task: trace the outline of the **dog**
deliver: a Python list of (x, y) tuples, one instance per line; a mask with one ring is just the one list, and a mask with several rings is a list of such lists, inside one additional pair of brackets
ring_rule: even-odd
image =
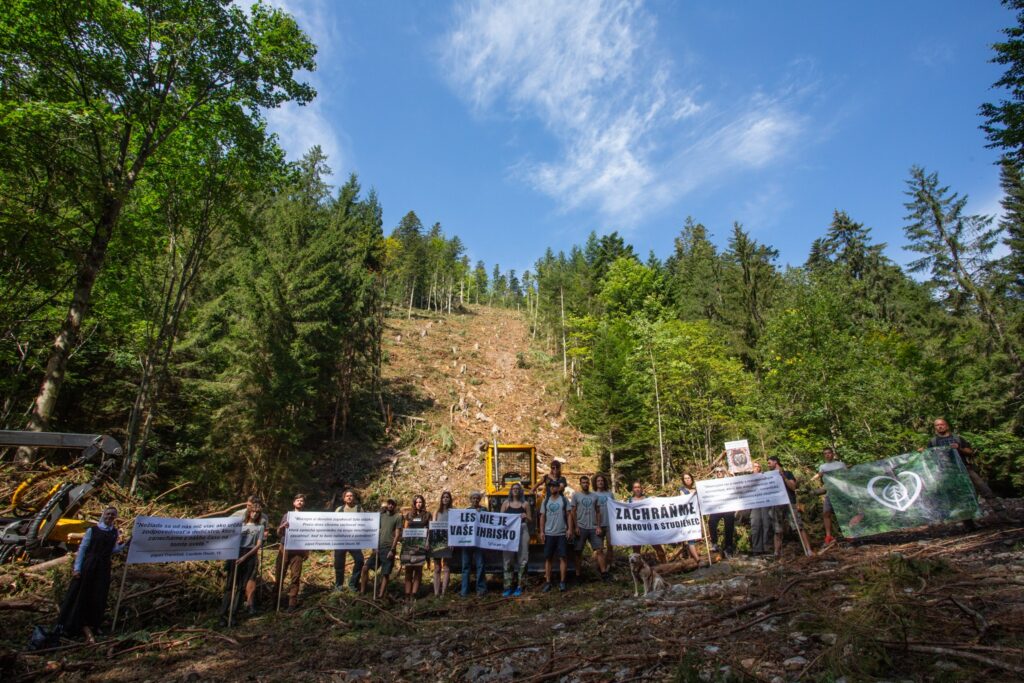
[(632, 553), (629, 557), (629, 565), (634, 584), (634, 597), (640, 597), (639, 588), (639, 584), (643, 585), (645, 598), (649, 593), (663, 591), (667, 589), (668, 585), (662, 577), (637, 553)]

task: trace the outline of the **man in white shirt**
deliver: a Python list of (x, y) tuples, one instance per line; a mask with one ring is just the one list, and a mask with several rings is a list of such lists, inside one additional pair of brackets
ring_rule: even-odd
[[(828, 472), (843, 469), (847, 469), (845, 463), (838, 459), (835, 450), (831, 447), (827, 447), (823, 449), (823, 455), (825, 462), (819, 465), (817, 474), (812, 478), (817, 479), (823, 483), (823, 475)], [(827, 492), (823, 500), (823, 519), (825, 530), (825, 544), (827, 545), (835, 542), (832, 532), (834, 519), (834, 512)]]

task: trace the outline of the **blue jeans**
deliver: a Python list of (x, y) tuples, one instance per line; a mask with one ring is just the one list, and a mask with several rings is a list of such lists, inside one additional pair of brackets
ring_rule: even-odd
[(360, 576), (364, 562), (363, 552), (360, 550), (334, 550), (334, 557), (335, 586), (341, 587), (344, 583), (346, 554), (349, 554), (353, 559), (353, 570), (349, 582), (350, 588), (354, 591), (358, 589)]
[(471, 561), (476, 565), (476, 591), (478, 595), (482, 595), (487, 592), (486, 583), (484, 576), (484, 554), (482, 549), (478, 548), (462, 548), (461, 581), (461, 596), (469, 596), (470, 568)]

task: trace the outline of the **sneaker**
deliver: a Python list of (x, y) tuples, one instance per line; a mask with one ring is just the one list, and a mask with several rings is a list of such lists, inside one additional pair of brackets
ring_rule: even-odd
[(506, 598), (511, 597), (513, 593), (513, 589), (509, 588), (503, 591), (502, 596), (504, 598)]
[(333, 587), (332, 592), (336, 593), (340, 593), (343, 592), (344, 588), (342, 585), (338, 584)]
[(830, 535), (826, 535), (824, 540), (824, 544), (829, 545), (835, 542), (836, 539), (832, 536)]
[(546, 593), (551, 591), (552, 587), (551, 583), (550, 582), (546, 582), (543, 586), (542, 588), (542, 592)]
[(566, 583), (562, 582), (560, 582), (558, 588), (559, 592), (565, 592), (567, 588)]
[(713, 544), (712, 546), (711, 544), (711, 551), (712, 553), (716, 553), (720, 551), (719, 547), (717, 544)]
[(521, 587), (517, 587), (512, 593), (512, 597), (513, 597), (517, 598), (522, 596), (522, 589)]

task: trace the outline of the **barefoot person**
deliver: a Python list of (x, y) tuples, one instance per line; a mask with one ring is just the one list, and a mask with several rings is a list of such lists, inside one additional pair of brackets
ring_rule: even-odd
[[(427, 538), (405, 538), (403, 532), (401, 559), (405, 572), (404, 596), (411, 601), (418, 597), (424, 568), (428, 561), (428, 549)], [(412, 509), (404, 518), (404, 529), (428, 530), (432, 515), (427, 511), (424, 497), (416, 494), (412, 503)]]
[(109, 506), (102, 511), (98, 525), (87, 530), (80, 545), (73, 565), (72, 578), (61, 607), (58, 623), (64, 635), (73, 637), (81, 633), (89, 643), (95, 643), (95, 635), (101, 627), (105, 612), (111, 579), (112, 556), (124, 550), (127, 544), (118, 544), (120, 533), (114, 526), (117, 516), (116, 508)]
[[(451, 563), (453, 553), (447, 542), (447, 531), (431, 531), (430, 538), (430, 554), (433, 564), (433, 587), (435, 596), (445, 595), (450, 581)], [(450, 491), (445, 491), (441, 494), (438, 507), (433, 518), (436, 523), (446, 526), (448, 521), (448, 515), (453, 503), (453, 499)]]
[(238, 559), (225, 562), (225, 568), (227, 573), (221, 612), (221, 625), (227, 625), (232, 610), (236, 611), (244, 603), (247, 613), (251, 615), (255, 613), (255, 600), (259, 568), (258, 561), (258, 554), (262, 545), (265, 529), (264, 516), (259, 498), (248, 502), (243, 520), (242, 533)]
[(503, 597), (520, 597), (525, 587), (525, 580), (528, 562), (529, 538), (529, 521), (532, 517), (532, 511), (529, 503), (525, 498), (523, 487), (518, 481), (510, 487), (509, 497), (502, 503), (501, 512), (508, 514), (521, 514), (519, 532), (520, 543), (517, 551), (503, 551), (503, 570), (504, 588)]

